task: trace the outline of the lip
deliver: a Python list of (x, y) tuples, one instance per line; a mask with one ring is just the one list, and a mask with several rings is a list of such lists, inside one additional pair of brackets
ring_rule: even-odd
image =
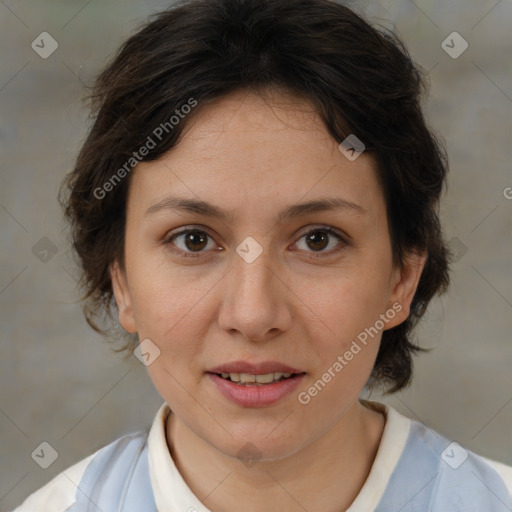
[(301, 373), (287, 379), (272, 384), (256, 385), (242, 385), (236, 384), (214, 373), (207, 373), (208, 376), (223, 396), (238, 405), (244, 407), (253, 407), (251, 408), (265, 407), (275, 403), (292, 393), (303, 380), (306, 376), (306, 373)]
[(207, 373), (215, 374), (228, 373), (246, 373), (256, 375), (279, 372), (286, 373), (307, 373), (302, 370), (293, 368), (283, 363), (276, 361), (265, 361), (257, 363), (251, 363), (241, 360), (226, 363), (207, 370)]

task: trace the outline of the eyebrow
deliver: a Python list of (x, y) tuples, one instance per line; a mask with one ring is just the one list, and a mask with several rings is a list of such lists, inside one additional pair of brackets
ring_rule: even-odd
[[(175, 196), (167, 196), (162, 200), (148, 208), (144, 215), (145, 217), (164, 210), (171, 211), (181, 210), (210, 217), (215, 217), (228, 222), (233, 222), (235, 218), (234, 214), (205, 201), (188, 198), (183, 198)], [(280, 222), (298, 216), (305, 215), (316, 212), (344, 209), (351, 210), (360, 214), (364, 214), (368, 211), (361, 206), (345, 199), (334, 197), (326, 197), (302, 203), (293, 204), (287, 207), (277, 215), (276, 222)]]

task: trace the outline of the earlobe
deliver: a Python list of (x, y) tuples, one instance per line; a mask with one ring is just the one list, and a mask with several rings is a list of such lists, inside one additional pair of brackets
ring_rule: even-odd
[(119, 321), (125, 330), (130, 333), (135, 333), (137, 330), (132, 308), (131, 297), (124, 272), (121, 270), (117, 261), (110, 264), (109, 269), (113, 291), (119, 314)]
[(396, 268), (392, 284), (392, 288), (390, 296), (390, 307), (396, 303), (400, 304), (401, 308), (399, 312), (396, 316), (391, 327), (398, 325), (407, 319), (410, 313), (410, 307), (418, 286), (420, 278), (426, 263), (428, 257), (426, 252), (411, 252), (405, 257), (404, 264), (402, 269)]

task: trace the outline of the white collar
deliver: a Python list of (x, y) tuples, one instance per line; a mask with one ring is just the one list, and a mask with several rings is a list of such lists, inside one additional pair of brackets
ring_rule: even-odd
[[(163, 403), (156, 415), (148, 439), (148, 449), (150, 476), (156, 505), (159, 512), (193, 511), (195, 506), (196, 512), (210, 512), (188, 486), (175, 464), (167, 447), (165, 427), (167, 416), (171, 411), (167, 403)], [(398, 412), (390, 406), (377, 402), (361, 400), (366, 405), (385, 414), (386, 421), (379, 447), (369, 475), (360, 492), (346, 512), (367, 512), (375, 509), (385, 491), (392, 473), (402, 453), (408, 438), (411, 420)]]

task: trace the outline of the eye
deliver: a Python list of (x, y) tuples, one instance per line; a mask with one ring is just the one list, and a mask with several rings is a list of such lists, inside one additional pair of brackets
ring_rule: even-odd
[[(304, 239), (306, 246), (315, 250), (311, 251), (307, 251), (305, 252), (322, 253), (318, 255), (322, 257), (325, 253), (329, 253), (326, 255), (332, 255), (340, 251), (344, 246), (348, 245), (348, 243), (343, 236), (331, 228), (327, 227), (317, 227), (305, 233), (299, 240)], [(338, 240), (338, 244), (334, 244), (335, 249), (326, 251), (322, 250), (330, 245), (330, 240), (333, 236)]]
[[(197, 228), (195, 229), (189, 229), (183, 230), (172, 235), (165, 239), (163, 243), (175, 252), (177, 252), (187, 257), (195, 257), (200, 256), (204, 249), (208, 247), (208, 239), (213, 240), (209, 234), (205, 231)], [(180, 243), (175, 243), (175, 240), (180, 240)], [(173, 245), (178, 248), (178, 250), (174, 249)], [(199, 253), (197, 255), (193, 253)]]
[[(187, 257), (199, 257), (203, 253), (216, 246), (212, 237), (204, 230), (196, 228), (182, 230), (167, 237), (162, 243), (167, 246), (174, 252)], [(335, 254), (348, 244), (345, 238), (335, 230), (329, 227), (316, 227), (303, 234), (299, 240), (305, 239), (306, 246), (314, 250), (305, 252), (322, 253), (317, 256), (323, 257), (325, 252), (329, 255)], [(334, 245), (334, 249), (326, 251), (324, 249), (330, 245), (333, 236), (337, 239), (338, 243)], [(212, 242), (209, 247), (209, 238)], [(297, 246), (298, 242), (293, 245)], [(217, 246), (220, 251), (222, 249)]]

